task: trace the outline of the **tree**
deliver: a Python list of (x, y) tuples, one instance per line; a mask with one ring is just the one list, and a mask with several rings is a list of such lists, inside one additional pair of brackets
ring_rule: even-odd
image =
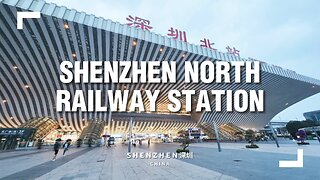
[(311, 127), (320, 125), (319, 124), (319, 122), (311, 120), (307, 120), (303, 121), (291, 121), (287, 123), (286, 128), (290, 134), (290, 135), (296, 139), (296, 134), (300, 128)]
[(250, 144), (251, 142), (251, 145), (255, 144), (253, 143), (256, 137), (255, 132), (253, 130), (249, 129), (245, 131), (245, 138)]
[(180, 137), (183, 139), (180, 139), (181, 145), (180, 144), (181, 149), (177, 149), (176, 153), (177, 151), (177, 153), (184, 152), (188, 152), (190, 151), (186, 148), (188, 148), (190, 143), (191, 143), (191, 139), (190, 141), (188, 134), (184, 131), (183, 130), (178, 132), (179, 136)]
[(291, 136), (295, 138), (296, 140), (296, 136), (295, 133), (299, 130), (297, 129), (303, 128), (303, 123), (302, 125), (301, 121), (291, 121), (287, 123), (286, 128)]
[(250, 144), (251, 145), (246, 145), (246, 148), (259, 148), (259, 146), (255, 144), (254, 143), (254, 142), (256, 138), (256, 134), (253, 130), (249, 129), (245, 131), (245, 138)]
[(185, 136), (182, 140), (181, 143), (183, 143), (179, 146), (181, 147), (183, 151), (187, 151), (186, 150), (189, 146), (189, 145), (191, 142), (189, 138), (190, 137)]
[(83, 141), (82, 139), (78, 139), (77, 142), (77, 147), (80, 147)]

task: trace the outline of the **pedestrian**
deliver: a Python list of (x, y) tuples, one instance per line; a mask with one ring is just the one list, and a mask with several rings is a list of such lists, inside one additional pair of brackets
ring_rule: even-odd
[(39, 139), (38, 138), (37, 145), (37, 149), (41, 149), (43, 144), (43, 140)]
[(148, 146), (150, 146), (151, 141), (149, 137), (148, 142)]
[(111, 147), (111, 138), (109, 136), (109, 139), (107, 141), (107, 148)]
[(66, 151), (67, 151), (71, 144), (71, 139), (68, 139), (64, 144), (63, 146), (64, 150), (63, 155), (65, 155)]
[(60, 144), (61, 140), (59, 137), (58, 139), (56, 139), (54, 146), (54, 155), (52, 161), (55, 161), (58, 153), (61, 146), (61, 142)]
[(89, 138), (88, 141), (88, 147), (92, 147), (93, 140), (91, 139), (93, 138)]

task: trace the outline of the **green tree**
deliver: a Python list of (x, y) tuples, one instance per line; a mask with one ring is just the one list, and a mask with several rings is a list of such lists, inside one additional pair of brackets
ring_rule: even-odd
[(181, 149), (177, 149), (176, 153), (177, 151), (177, 153), (184, 152), (188, 152), (190, 151), (186, 148), (188, 148), (190, 143), (191, 143), (191, 140), (190, 140), (187, 132), (182, 130), (178, 132), (178, 136), (181, 137), (180, 141), (181, 145), (180, 144)]
[(245, 138), (250, 144), (251, 142), (251, 145), (255, 144), (253, 143), (256, 137), (256, 135), (254, 131), (250, 129), (249, 129), (245, 131)]
[(298, 129), (303, 128), (303, 125), (301, 121), (291, 121), (287, 123), (286, 128), (291, 136), (295, 138), (296, 138), (296, 137), (295, 133), (298, 132)]
[(190, 137), (185, 136), (181, 141), (182, 144), (180, 146), (184, 152), (185, 150), (186, 152), (186, 150), (189, 146), (189, 145), (191, 142), (189, 138)]
[(304, 121), (291, 121), (287, 123), (286, 128), (290, 134), (290, 135), (296, 139), (296, 134), (300, 128), (311, 127), (315, 126), (319, 126), (320, 125), (319, 122), (311, 120), (306, 120)]

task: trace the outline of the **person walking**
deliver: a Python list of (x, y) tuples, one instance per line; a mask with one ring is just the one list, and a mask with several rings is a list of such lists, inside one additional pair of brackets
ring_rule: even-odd
[(54, 148), (54, 155), (52, 161), (55, 161), (58, 153), (61, 146), (61, 142), (60, 144), (61, 140), (59, 137), (58, 139), (56, 139), (54, 146), (53, 150)]
[(68, 139), (63, 146), (64, 150), (63, 155), (64, 156), (66, 152), (69, 148), (71, 144), (71, 139)]
[(93, 140), (91, 139), (93, 138), (89, 138), (88, 141), (88, 147), (92, 147)]
[(111, 140), (109, 136), (109, 139), (107, 141), (107, 148), (111, 147)]

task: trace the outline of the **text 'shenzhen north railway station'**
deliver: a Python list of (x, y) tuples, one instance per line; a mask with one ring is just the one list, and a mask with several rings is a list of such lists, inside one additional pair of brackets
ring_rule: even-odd
[[(177, 69), (175, 61), (150, 61), (143, 60), (139, 61), (77, 61), (73, 62), (69, 61), (63, 61), (60, 66), (60, 70), (64, 74), (60, 75), (60, 80), (64, 83), (111, 83), (176, 83)], [(235, 61), (231, 62), (217, 61), (213, 62), (209, 60), (200, 62), (196, 61), (184, 61), (181, 68), (180, 66), (179, 73), (184, 71), (185, 81), (187, 83), (193, 82), (194, 83), (199, 83), (199, 79), (204, 83), (222, 83), (220, 82), (229, 83), (241, 83), (242, 77), (241, 68), (245, 66), (245, 80), (247, 83), (251, 83), (253, 75), (255, 83), (259, 83), (260, 77), (260, 66), (259, 62), (243, 61)], [(230, 78), (230, 71), (234, 71), (233, 79)]]
[[(40, 0), (0, 0), (0, 65), (1, 69), (0, 82), (0, 127), (8, 133), (8, 128), (27, 129), (29, 134), (33, 134), (36, 139), (53, 139), (64, 136), (74, 139), (99, 139), (103, 134), (125, 136), (129, 131), (129, 121), (133, 119), (133, 133), (160, 134), (175, 135), (178, 131), (193, 128), (199, 128), (211, 138), (215, 138), (214, 125), (220, 127), (220, 138), (229, 138), (233, 135), (228, 130), (233, 129), (262, 128), (277, 114), (292, 105), (308, 97), (320, 92), (320, 81), (296, 73), (296, 72), (262, 62), (259, 63), (259, 84), (253, 76), (249, 78), (245, 71), (238, 72), (236, 66), (242, 64), (245, 69), (255, 70), (258, 66), (254, 65), (251, 60), (191, 44), (125, 25), (64, 7), (60, 7)], [(199, 109), (193, 101), (197, 101), (201, 95), (200, 90), (207, 92), (214, 90), (224, 90), (227, 96), (228, 91), (246, 90), (246, 92), (263, 90), (264, 101), (256, 101), (263, 104), (263, 111), (256, 107), (255, 112), (230, 110), (227, 98), (222, 98), (219, 104), (222, 110), (217, 110), (216, 97), (208, 95), (210, 111), (206, 111), (206, 106)], [(84, 92), (83, 96), (87, 97), (90, 91), (100, 92), (99, 100), (104, 107), (104, 111), (81, 111), (77, 109), (71, 112), (66, 111), (57, 105), (57, 90), (68, 90), (71, 100), (79, 89)], [(178, 112), (173, 113), (168, 110), (168, 106), (171, 102), (167, 95), (170, 90), (195, 90), (194, 95), (189, 99), (181, 95), (181, 107)], [(110, 101), (108, 92), (116, 92), (116, 90), (127, 93), (128, 108), (123, 111), (118, 111)], [(138, 71), (129, 71), (124, 78), (128, 78), (127, 83), (118, 83), (115, 75), (123, 71), (127, 63), (131, 66), (137, 66), (141, 67), (144, 63), (148, 72)], [(144, 112), (133, 109), (129, 110), (130, 100), (136, 90), (142, 90), (141, 99), (145, 108)], [(28, 11), (41, 12), (41, 18), (29, 18), (23, 19), (23, 29), (17, 29), (17, 12), (22, 12)], [(94, 78), (87, 75), (79, 75), (72, 73), (75, 67), (80, 69), (94, 67), (92, 71), (97, 71)], [(153, 94), (157, 90), (162, 90), (157, 96), (156, 111), (151, 111), (153, 104), (145, 90)], [(219, 70), (218, 64), (231, 64), (227, 74), (216, 74), (223, 72), (223, 68)], [(214, 70), (206, 67), (201, 68), (201, 63), (207, 61), (215, 63)], [(188, 68), (186, 62), (199, 63), (198, 70)], [(12, 137), (16, 137), (23, 141), (28, 141), (27, 136), (15, 134), (11, 131)], [(151, 68), (152, 64), (145, 65), (144, 61), (150, 61), (159, 71), (152, 72)], [(201, 82), (201, 78), (206, 79), (211, 73), (213, 78), (210, 82)], [(198, 77), (199, 83), (185, 82), (186, 77), (195, 81)], [(108, 73), (103, 73), (114, 66), (120, 67)], [(191, 100), (192, 106), (186, 106), (186, 100)], [(189, 74), (185, 77), (185, 69), (190, 70)], [(160, 62), (175, 62), (169, 64)], [(67, 82), (61, 82), (64, 77)], [(0, 130), (0, 137), (4, 136)]]

